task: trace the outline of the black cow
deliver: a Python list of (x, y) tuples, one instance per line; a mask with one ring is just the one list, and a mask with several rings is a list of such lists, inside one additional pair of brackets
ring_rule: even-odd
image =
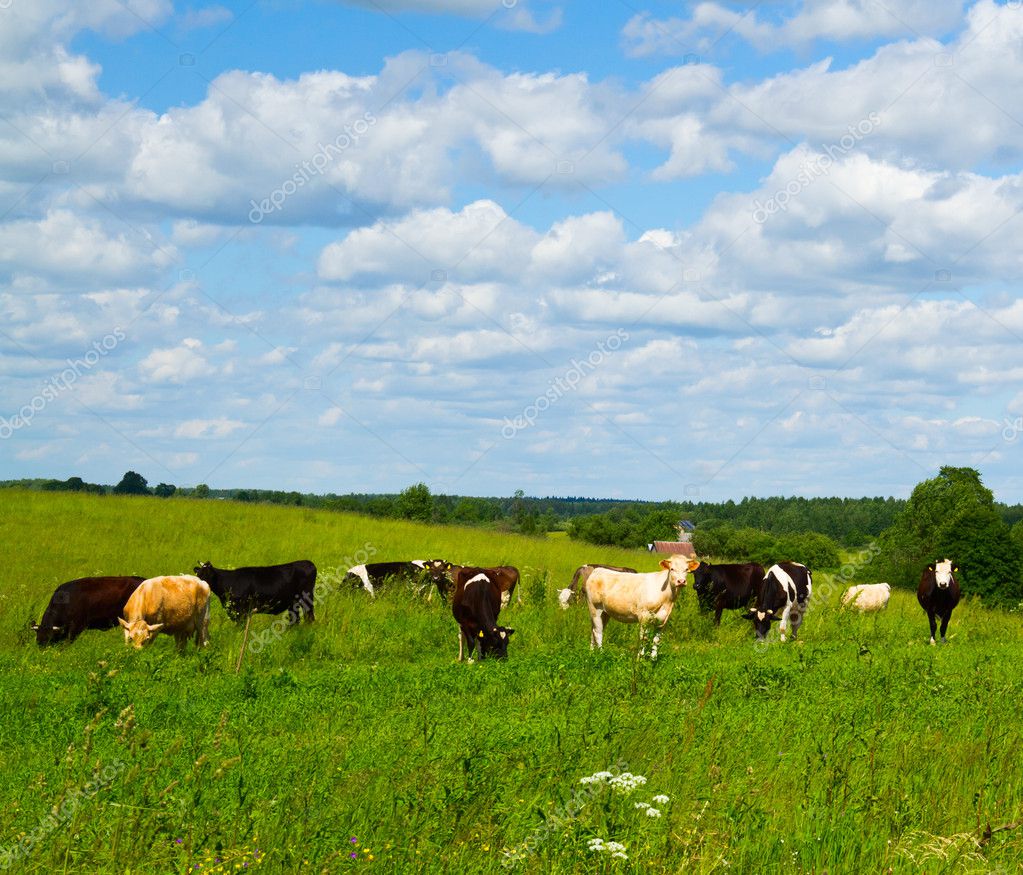
[(637, 573), (635, 568), (613, 566), (599, 563), (591, 563), (581, 566), (576, 569), (570, 586), (559, 591), (558, 596), (560, 605), (563, 609), (567, 609), (569, 604), (576, 600), (579, 592), (585, 589), (586, 580), (594, 569), (598, 568), (627, 573)]
[(507, 658), (508, 640), (515, 630), (497, 625), (498, 616), (501, 608), (503, 591), (497, 575), (488, 574), (486, 569), (472, 568), (473, 574), (461, 574), (466, 568), (459, 568), (454, 577), (453, 614), (459, 626), (459, 649), (458, 660), (462, 661), (464, 644), (471, 662), (474, 648), (478, 643), (480, 660), (490, 656), (500, 659)]
[(233, 570), (219, 569), (206, 562), (194, 567), (194, 573), (208, 584), (231, 618), (237, 621), (252, 613), (278, 614), (288, 610), (290, 623), (297, 623), (301, 612), (308, 623), (314, 621), (314, 595), (317, 569), (311, 561), (300, 560), (273, 566), (244, 567)]
[(345, 579), (354, 586), (361, 586), (374, 596), (376, 589), (390, 579), (406, 581), (416, 584), (422, 584), (428, 576), (436, 583), (442, 597), (446, 597), (447, 580), (442, 572), (451, 566), (446, 561), (438, 560), (421, 560), (382, 562), (354, 566), (348, 569)]
[(55, 590), (39, 624), (32, 627), (36, 634), (37, 644), (43, 646), (63, 640), (73, 641), (86, 629), (108, 629), (117, 626), (126, 602), (145, 578), (136, 576), (108, 576), (76, 579), (62, 584)]
[(755, 606), (748, 611), (747, 618), (753, 621), (757, 640), (763, 640), (769, 631), (772, 620), (780, 620), (780, 637), (784, 642), (790, 620), (792, 625), (792, 637), (795, 639), (812, 595), (812, 580), (810, 571), (802, 564), (791, 562), (783, 562), (771, 566), (757, 589)]
[(960, 586), (954, 575), (960, 569), (950, 560), (931, 563), (922, 571), (917, 593), (918, 602), (928, 615), (930, 630), (930, 644), (935, 645), (936, 618), (941, 617), (940, 635), (942, 643), (946, 643), (946, 632), (952, 612), (959, 602), (961, 595)]
[(700, 608), (705, 611), (715, 610), (715, 624), (719, 626), (724, 609), (734, 610), (746, 608), (754, 597), (765, 576), (765, 569), (758, 563), (715, 564), (701, 561), (693, 573), (694, 577), (694, 588)]

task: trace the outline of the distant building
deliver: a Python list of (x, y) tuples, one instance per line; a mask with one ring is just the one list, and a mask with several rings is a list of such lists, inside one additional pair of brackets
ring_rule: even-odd
[(693, 532), (694, 533), (697, 526), (690, 520), (680, 520), (677, 524), (677, 541), (687, 543), (691, 541)]

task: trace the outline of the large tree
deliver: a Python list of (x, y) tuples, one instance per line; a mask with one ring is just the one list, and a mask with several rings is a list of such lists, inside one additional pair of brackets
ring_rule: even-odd
[(946, 466), (941, 468), (938, 476), (917, 485), (903, 510), (891, 526), (879, 536), (877, 554), (859, 576), (863, 579), (886, 580), (896, 586), (916, 587), (923, 567), (936, 560), (951, 559), (960, 566), (959, 578), (965, 594), (975, 594), (991, 604), (1017, 604), (1023, 597), (1023, 553), (995, 508), (992, 492), (983, 485), (979, 472), (974, 469)]
[(113, 487), (114, 494), (133, 495), (146, 495), (150, 494), (146, 479), (136, 472), (128, 470), (124, 475), (119, 483)]
[(399, 494), (395, 506), (398, 516), (407, 519), (427, 522), (431, 520), (433, 515), (433, 498), (427, 485), (421, 482), (408, 487)]

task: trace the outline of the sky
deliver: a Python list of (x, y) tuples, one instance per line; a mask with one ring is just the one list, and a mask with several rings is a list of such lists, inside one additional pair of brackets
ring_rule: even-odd
[(1023, 3), (1018, 0), (764, 0), (760, 3), (520, 0), (93, 0), (0, 0), (0, 478), (72, 477), (111, 484), (130, 468), (156, 483), (332, 492), (394, 492), (421, 480), (437, 493), (710, 500), (772, 495), (903, 496), (944, 464), (976, 467), (1001, 501), (1023, 502), (1023, 218)]

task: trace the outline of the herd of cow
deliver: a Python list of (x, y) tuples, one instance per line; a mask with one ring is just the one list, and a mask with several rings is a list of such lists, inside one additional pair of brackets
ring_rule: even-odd
[[(279, 614), (287, 611), (290, 623), (314, 621), (316, 566), (306, 559), (279, 565), (220, 570), (208, 562), (195, 566), (193, 575), (79, 578), (60, 585), (53, 594), (39, 624), (32, 626), (39, 645), (74, 639), (86, 629), (123, 628), (125, 640), (139, 650), (161, 633), (173, 635), (182, 650), (191, 636), (199, 647), (208, 643), (210, 593), (216, 595), (231, 618), (239, 622), (254, 613)], [(715, 612), (714, 623), (719, 624), (724, 610), (745, 610), (758, 640), (765, 638), (773, 621), (778, 621), (782, 642), (790, 630), (795, 639), (812, 597), (812, 574), (804, 564), (783, 561), (765, 569), (757, 563), (715, 564), (674, 554), (660, 562), (661, 571), (642, 573), (632, 569), (592, 563), (578, 568), (570, 585), (558, 594), (563, 609), (582, 594), (588, 605), (591, 621), (591, 647), (601, 648), (607, 619), (640, 625), (640, 656), (645, 654), (647, 630), (653, 630), (650, 656), (656, 659), (661, 630), (669, 618), (677, 597), (691, 572), (700, 609)], [(393, 579), (435, 586), (443, 599), (450, 598), (459, 633), (459, 662), (466, 656), (505, 658), (512, 629), (497, 624), (501, 609), (507, 605), (520, 579), (515, 566), (484, 567), (455, 565), (442, 559), (364, 564), (350, 568), (344, 579), (374, 595), (377, 588)], [(922, 571), (917, 597), (929, 620), (932, 646), (940, 619), (940, 638), (944, 642), (950, 617), (961, 596), (955, 565), (947, 559), (929, 565)], [(880, 583), (852, 586), (842, 596), (842, 605), (865, 611), (881, 610), (888, 604), (890, 585)]]

